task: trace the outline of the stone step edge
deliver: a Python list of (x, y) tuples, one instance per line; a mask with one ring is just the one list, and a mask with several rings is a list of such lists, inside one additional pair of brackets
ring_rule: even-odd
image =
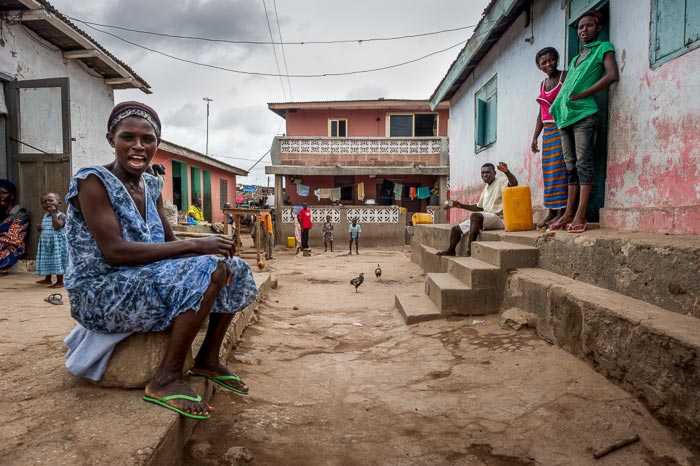
[(696, 318), (678, 314), (616, 292), (578, 281), (541, 269), (519, 269), (510, 273), (502, 307), (518, 307), (537, 315), (537, 333), (546, 340), (554, 343), (585, 361), (597, 371), (643, 402), (654, 416), (683, 440), (696, 449), (700, 449), (700, 400), (697, 396), (697, 388), (700, 384), (700, 323)]
[[(166, 466), (180, 463), (184, 453), (184, 447), (197, 424), (181, 416), (174, 417), (167, 425), (162, 426), (162, 434), (158, 444), (144, 462), (150, 466)], [(268, 296), (271, 288), (271, 275), (267, 273), (254, 273), (253, 275), (260, 294), (257, 299), (242, 311), (235, 314), (228, 331), (222, 348), (221, 361), (227, 361), (236, 345), (241, 338), (246, 328), (251, 325), (255, 311), (263, 299)], [(202, 396), (203, 400), (209, 402), (214, 392), (214, 384), (201, 378), (196, 378), (192, 384), (194, 389)]]
[[(395, 306), (403, 318), (406, 325), (410, 325), (421, 322), (443, 318), (445, 317), (430, 299), (429, 297), (424, 294), (419, 295), (412, 293), (399, 293), (395, 295)], [(425, 305), (425, 311), (418, 313), (413, 313), (409, 314), (408, 306), (410, 301), (415, 302), (423, 302), (420, 304)]]

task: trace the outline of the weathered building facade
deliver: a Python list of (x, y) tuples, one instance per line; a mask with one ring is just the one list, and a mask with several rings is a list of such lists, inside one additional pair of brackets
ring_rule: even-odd
[[(47, 2), (40, 0), (0, 0), (0, 20), (2, 24), (2, 41), (0, 45), (0, 172), (0, 178), (8, 178), (18, 186), (19, 203), (30, 211), (32, 225), (37, 225), (43, 213), (39, 199), (44, 192), (51, 191), (58, 193), (61, 198), (66, 194), (70, 177), (78, 168), (98, 163), (108, 163), (113, 157), (105, 140), (106, 119), (114, 104), (114, 89), (138, 88), (150, 94), (149, 85), (128, 67), (77, 27)], [(35, 228), (30, 228), (25, 258), (32, 258), (35, 251), (38, 235)]]
[[(626, 231), (699, 234), (700, 230), (700, 133), (697, 128), (700, 120), (699, 76), (696, 71), (700, 66), (700, 7), (692, 0), (619, 0), (614, 2), (590, 0), (550, 1), (494, 0), (489, 5), (481, 22), (431, 98), (432, 107), (449, 100), (451, 125), (451, 198), (475, 200), (483, 186), (478, 169), (483, 163), (505, 161), (522, 184), (531, 186), (534, 207), (542, 207), (542, 176), (539, 155), (532, 154), (530, 147), (537, 109), (535, 98), (544, 75), (535, 65), (535, 53), (543, 47), (556, 47), (561, 54), (560, 67), (565, 68), (579, 49), (575, 26), (577, 18), (588, 9), (597, 9), (603, 13), (603, 30), (600, 37), (613, 42), (620, 71), (620, 81), (596, 97), (602, 109), (596, 164), (596, 179), (588, 219), (599, 219), (602, 227)], [(461, 210), (451, 220), (460, 221)]]
[(310, 205), (314, 223), (323, 223), (327, 215), (346, 232), (348, 222), (356, 216), (363, 227), (363, 236), (376, 244), (399, 244), (404, 242), (404, 228), (414, 212), (428, 212), (439, 217), (444, 215), (437, 206), (446, 196), (448, 168), (448, 106), (445, 102), (432, 111), (427, 101), (378, 99), (352, 101), (270, 103), (269, 108), (286, 119), (287, 135), (274, 138), (271, 152), (272, 165), (266, 167), (266, 173), (275, 175), (276, 192), (285, 194), (276, 198), (278, 217), (278, 240), (293, 233), (293, 207), (306, 202)]
[(162, 140), (154, 157), (152, 164), (163, 164), (165, 168), (165, 175), (162, 193), (163, 200), (172, 202), (181, 211), (186, 211), (195, 197), (202, 197), (202, 209), (206, 220), (210, 222), (223, 222), (223, 215), (222, 208), (226, 202), (235, 203), (236, 189), (236, 176), (247, 176), (248, 172), (187, 148)]

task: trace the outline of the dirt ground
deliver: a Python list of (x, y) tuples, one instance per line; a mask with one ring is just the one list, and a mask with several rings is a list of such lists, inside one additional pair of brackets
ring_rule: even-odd
[[(212, 401), (217, 411), (211, 420), (198, 424), (181, 464), (204, 466), (216, 464), (294, 465), (466, 465), (483, 466), (578, 465), (698, 465), (700, 460), (683, 447), (636, 400), (581, 361), (559, 348), (548, 344), (528, 330), (508, 331), (499, 328), (497, 316), (447, 319), (406, 326), (394, 306), (395, 292), (422, 291), (424, 279), (421, 269), (410, 261), (408, 249), (361, 249), (359, 257), (315, 251), (311, 257), (294, 256), (286, 250), (277, 251), (277, 260), (269, 262), (280, 283), (260, 308), (259, 322), (248, 330), (230, 365), (251, 387), (250, 398), (218, 391)], [(591, 453), (637, 433), (642, 440), (596, 461)], [(237, 448), (252, 455), (250, 462), (223, 460), (232, 457)], [(357, 293), (348, 281), (364, 271), (366, 280)], [(384, 271), (380, 281), (373, 277), (378, 262)]]

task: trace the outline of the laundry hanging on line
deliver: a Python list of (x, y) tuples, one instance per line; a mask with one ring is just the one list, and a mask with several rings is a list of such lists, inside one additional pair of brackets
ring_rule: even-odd
[(403, 184), (398, 183), (394, 183), (393, 192), (394, 196), (394, 200), (400, 200), (402, 199), (403, 189)]
[(410, 187), (409, 190), (409, 197), (412, 201), (413, 200), (417, 197), (416, 187)]
[(364, 184), (365, 183), (361, 182), (357, 184), (357, 196), (359, 201), (364, 201), (365, 194), (364, 191)]
[(422, 199), (429, 198), (430, 196), (430, 187), (418, 187), (417, 190), (417, 197), (418, 199)]
[(339, 187), (337, 188), (332, 188), (330, 198), (332, 202), (340, 201), (341, 197), (341, 188)]
[(300, 184), (296, 185), (297, 194), (300, 196), (305, 197), (309, 195), (309, 187), (310, 186)]

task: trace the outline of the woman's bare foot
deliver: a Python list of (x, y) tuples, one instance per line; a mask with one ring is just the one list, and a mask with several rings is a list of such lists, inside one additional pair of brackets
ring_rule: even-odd
[(556, 220), (557, 211), (550, 209), (548, 209), (548, 213), (546, 217), (539, 223), (536, 226), (537, 229), (541, 229), (547, 227), (550, 223), (554, 223)]
[[(215, 377), (222, 376), (230, 376), (235, 375), (228, 367), (220, 363), (213, 364), (195, 363), (195, 367), (190, 370), (198, 375)], [(247, 394), (249, 390), (249, 388), (246, 383), (241, 380), (230, 379), (228, 380), (223, 380), (218, 382), (232, 388), (236, 392)]]
[(52, 283), (51, 280), (51, 279), (46, 278), (35, 282), (37, 284), (45, 284), (50, 285)]
[[(195, 398), (199, 395), (180, 377), (164, 385), (158, 385), (153, 378), (145, 388), (145, 394), (150, 397), (156, 399), (160, 399), (167, 396), (174, 395), (186, 395)], [(201, 416), (207, 416), (214, 410), (205, 401), (197, 402), (182, 399), (175, 399), (164, 402), (167, 404), (190, 414)]]

